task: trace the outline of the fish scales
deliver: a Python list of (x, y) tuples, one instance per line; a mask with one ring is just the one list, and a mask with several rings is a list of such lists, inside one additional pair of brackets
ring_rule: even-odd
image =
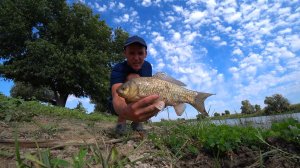
[(193, 92), (186, 89), (175, 84), (158, 79), (153, 78), (149, 79), (149, 78), (142, 77), (138, 80), (137, 84), (141, 86), (137, 87), (140, 88), (139, 92), (141, 96), (142, 97), (146, 97), (147, 95), (156, 94), (160, 95), (162, 100), (164, 101), (166, 105), (175, 105), (182, 102), (186, 103), (191, 102), (194, 100), (192, 99), (196, 93)]
[(205, 109), (204, 104), (204, 100), (212, 94), (208, 93), (198, 92), (187, 89), (175, 83), (168, 81), (163, 78), (157, 77), (138, 77), (140, 78), (135, 78), (128, 81), (122, 85), (117, 89), (118, 95), (126, 99), (126, 102), (135, 102), (141, 99), (150, 95), (156, 94), (160, 96), (160, 101), (164, 102), (166, 106), (174, 106), (175, 110), (178, 115), (182, 114), (185, 107), (183, 103), (189, 103), (200, 112), (204, 114), (204, 115), (208, 115)]

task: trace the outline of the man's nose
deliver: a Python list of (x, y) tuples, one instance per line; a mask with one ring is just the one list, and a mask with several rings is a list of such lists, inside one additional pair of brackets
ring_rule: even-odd
[(132, 56), (134, 60), (138, 60), (139, 59), (139, 55), (137, 54), (136, 54), (132, 55)]

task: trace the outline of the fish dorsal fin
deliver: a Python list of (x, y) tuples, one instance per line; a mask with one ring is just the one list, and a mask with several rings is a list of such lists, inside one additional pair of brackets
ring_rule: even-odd
[(180, 116), (182, 115), (186, 107), (187, 106), (183, 103), (181, 103), (176, 105), (175, 104), (174, 108), (177, 115)]
[(187, 85), (182, 82), (176, 79), (173, 79), (175, 78), (169, 76), (165, 73), (161, 72), (158, 72), (152, 76), (161, 80), (167, 81), (178, 85), (181, 86), (185, 86)]

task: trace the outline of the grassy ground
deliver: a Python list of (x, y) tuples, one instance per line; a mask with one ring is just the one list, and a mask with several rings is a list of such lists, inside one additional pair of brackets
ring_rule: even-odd
[(239, 126), (215, 125), (205, 120), (197, 122), (179, 121), (168, 121), (146, 125), (147, 135), (130, 132), (125, 136), (119, 137), (113, 133), (115, 118), (100, 114), (87, 115), (80, 111), (43, 105), (37, 102), (25, 102), (21, 100), (8, 98), (0, 95), (0, 160), (1, 166), (8, 167), (103, 167), (300, 167), (300, 124), (297, 120), (289, 119), (272, 124), (271, 129), (259, 129), (247, 126)]
[(50, 105), (44, 105), (38, 102), (34, 101), (25, 101), (20, 99), (10, 98), (0, 94), (0, 118), (1, 120), (10, 121), (29, 121), (33, 118), (32, 117), (40, 115), (55, 116), (63, 118), (73, 118), (85, 120), (96, 121), (116, 121), (116, 117), (115, 116), (107, 115), (99, 113), (95, 113), (87, 114), (82, 111), (75, 109), (69, 109), (61, 107), (58, 107)]

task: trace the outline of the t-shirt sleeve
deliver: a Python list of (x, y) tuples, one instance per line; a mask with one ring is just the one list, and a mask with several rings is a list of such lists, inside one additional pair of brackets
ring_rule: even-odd
[(148, 62), (144, 62), (146, 63), (145, 70), (145, 77), (152, 77), (152, 65)]
[(111, 73), (110, 80), (110, 86), (112, 87), (114, 84), (119, 83), (124, 83), (124, 82), (126, 78), (126, 77), (123, 70), (121, 65), (119, 64), (120, 65), (116, 65), (113, 69)]

